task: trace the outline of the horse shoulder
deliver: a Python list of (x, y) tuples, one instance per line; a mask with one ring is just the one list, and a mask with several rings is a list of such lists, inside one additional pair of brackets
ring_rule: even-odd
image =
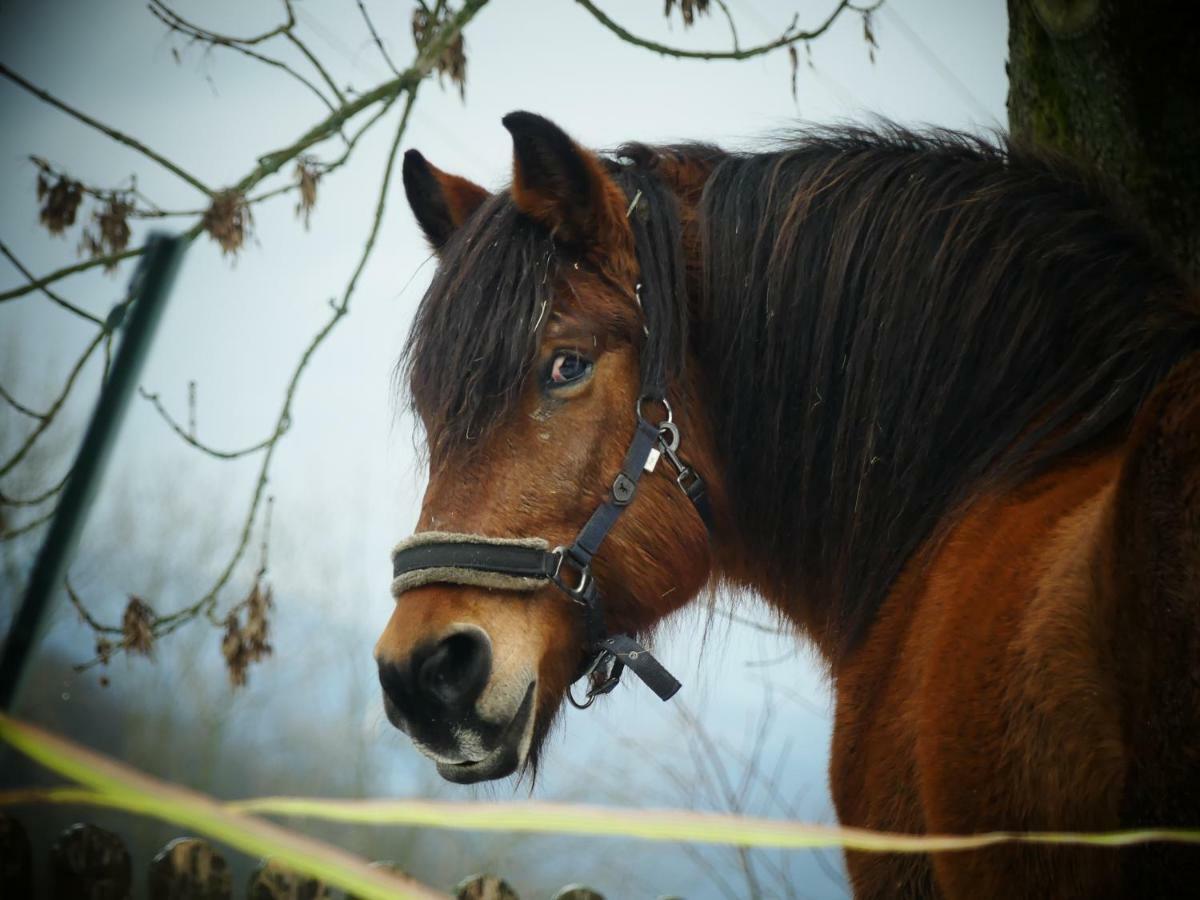
[[(837, 670), (838, 707), (831, 777), (842, 821), (896, 830), (959, 833), (1005, 829), (1116, 827), (1124, 763), (1113, 667), (1105, 655), (1112, 627), (1112, 593), (1098, 590), (1121, 454), (1112, 452), (1051, 473), (1010, 496), (980, 498), (936, 545), (914, 559), (892, 591), (865, 644)], [(1047, 868), (1023, 849), (973, 854), (941, 854), (932, 863), (943, 890), (959, 883), (967, 896), (1013, 896), (1012, 865), (996, 865), (1006, 855), (1044, 874)], [(1104, 885), (1105, 866), (1091, 859), (1053, 866), (1056, 876), (1079, 888)], [(915, 896), (929, 895), (916, 884), (925, 874), (903, 863)]]

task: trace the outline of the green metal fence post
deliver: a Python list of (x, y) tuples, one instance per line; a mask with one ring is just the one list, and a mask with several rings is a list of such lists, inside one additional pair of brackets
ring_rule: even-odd
[(78, 537), (128, 400), (146, 354), (187, 243), (184, 238), (155, 233), (148, 238), (146, 250), (132, 280), (123, 323), (124, 334), (82, 442), (44, 542), (39, 550), (22, 603), (15, 615), (0, 658), (0, 709), (8, 711), (16, 699), (27, 659), (41, 635), (45, 610)]

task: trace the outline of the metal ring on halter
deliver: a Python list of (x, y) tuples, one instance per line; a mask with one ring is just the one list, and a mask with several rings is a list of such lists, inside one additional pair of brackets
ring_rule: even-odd
[(581, 680), (590, 679), (606, 657), (612, 655), (606, 651), (598, 652), (586, 668), (572, 684), (568, 685), (567, 696), (570, 703), (579, 710), (587, 709), (592, 705), (599, 694), (611, 691), (613, 685), (604, 691), (597, 690), (590, 686), (582, 702), (575, 699), (573, 692), (573, 685)]
[[(672, 408), (668, 400), (664, 397), (657, 398), (657, 402), (661, 402), (666, 410), (667, 414), (666, 423), (673, 423), (673, 413)], [(643, 401), (655, 402), (655, 398), (644, 396), (638, 399), (636, 406), (636, 413), (639, 419), (643, 418), (642, 413), (642, 407)]]

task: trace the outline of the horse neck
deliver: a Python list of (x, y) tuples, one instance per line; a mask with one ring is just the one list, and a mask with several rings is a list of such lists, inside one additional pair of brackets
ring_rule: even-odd
[[(830, 659), (836, 650), (825, 612), (808, 599), (821, 587), (794, 577), (780, 577), (768, 558), (772, 549), (747, 539), (735, 523), (745, 513), (736, 509), (737, 499), (729, 491), (731, 461), (722, 455), (717, 437), (727, 425), (711, 402), (714, 395), (713, 373), (702, 358), (691, 352), (682, 382), (677, 386), (678, 398), (676, 405), (686, 443), (684, 457), (705, 477), (715, 517), (713, 583), (759, 595), (805, 632)], [(701, 295), (704, 265), (698, 216), (705, 182), (712, 170), (714, 160), (681, 160), (660, 165), (659, 171), (678, 201), (681, 220), (688, 296), (693, 300), (688, 311), (689, 333), (702, 337), (711, 324), (704, 321), (695, 299)]]
[(1200, 337), (1200, 322), (1187, 287), (1151, 253), (1096, 186), (1035, 160), (931, 140), (900, 141), (859, 139), (853, 154), (836, 141), (799, 144), (794, 152), (743, 156), (704, 165), (659, 166), (680, 203), (689, 299), (687, 394), (705, 438), (703, 471), (721, 500), (716, 577), (760, 593), (825, 646), (847, 648), (866, 633), (910, 558), (979, 492), (1012, 485), (1123, 434), (1141, 398)]

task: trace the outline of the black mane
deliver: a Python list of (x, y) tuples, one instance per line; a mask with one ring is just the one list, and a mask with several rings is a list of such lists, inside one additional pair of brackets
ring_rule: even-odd
[[(1012, 486), (1068, 457), (1121, 437), (1143, 397), (1176, 360), (1200, 346), (1200, 315), (1194, 290), (1092, 178), (1061, 161), (949, 131), (917, 134), (888, 126), (875, 129), (844, 128), (806, 134), (774, 153), (718, 154), (712, 147), (624, 148), (608, 167), (648, 221), (635, 225), (647, 316), (675, 347), (662, 378), (678, 378), (686, 346), (702, 370), (739, 534), (777, 584), (810, 593), (844, 649), (862, 636), (907, 559), (969, 498), (996, 486)], [(465, 441), (497, 420), (528, 370), (560, 250), (501, 194), (491, 200), (445, 248), (440, 269), (419, 311), (404, 363), (418, 408), (437, 411), (438, 434)], [(696, 225), (704, 263), (686, 279), (678, 211), (654, 170), (659, 153), (695, 157), (715, 167), (704, 188)]]
[(889, 126), (878, 130), (848, 128), (811, 135), (778, 152), (732, 156), (719, 165), (705, 187), (701, 214), (704, 272), (694, 330), (694, 351), (712, 374), (709, 394), (743, 541), (761, 552), (778, 584), (811, 591), (844, 650), (862, 636), (906, 561), (968, 498), (997, 485), (1012, 485), (1074, 454), (1120, 435), (1146, 393), (1186, 351), (1200, 347), (1200, 318), (1194, 296), (1173, 267), (1163, 262), (1102, 189), (1077, 169), (1015, 148), (948, 131), (920, 135)]

